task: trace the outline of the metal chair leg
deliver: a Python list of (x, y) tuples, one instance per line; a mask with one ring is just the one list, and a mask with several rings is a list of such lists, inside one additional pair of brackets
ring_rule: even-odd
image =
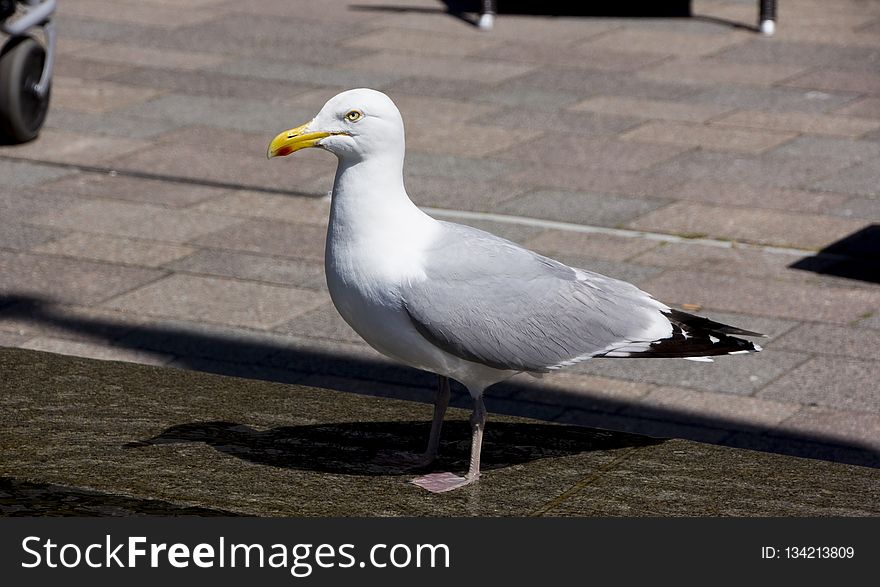
[(770, 36), (775, 33), (777, 5), (776, 0), (760, 0), (760, 9), (759, 24), (761, 33), (765, 35)]
[(494, 24), (494, 20), (496, 12), (496, 0), (482, 0), (482, 7), (481, 14), (478, 21), (478, 28), (482, 30), (491, 30)]

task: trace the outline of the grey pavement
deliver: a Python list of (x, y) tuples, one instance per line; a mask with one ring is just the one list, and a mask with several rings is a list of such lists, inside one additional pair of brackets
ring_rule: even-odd
[(749, 29), (755, 18), (755, 1), (695, 0), (692, 19), (549, 17), (502, 14), (488, 34), (451, 15), (438, 0), (270, 1), (65, 0), (59, 7), (60, 44), (49, 118), (40, 138), (24, 146), (0, 146), (0, 345), (96, 358), (176, 367), (421, 401), (429, 400), (432, 377), (391, 363), (366, 346), (334, 313), (322, 280), (323, 241), (335, 161), (330, 154), (308, 150), (288, 159), (265, 161), (265, 146), (277, 132), (304, 122), (337, 92), (360, 84), (387, 91), (401, 108), (408, 131), (408, 190), (418, 204), (580, 266), (633, 281), (668, 304), (771, 335), (759, 356), (719, 358), (714, 365), (639, 359), (590, 361), (538, 380), (523, 376), (489, 391), (489, 407), (496, 412), (648, 435), (688, 439), (870, 466), (880, 465), (880, 405), (878, 233), (880, 197), (880, 4), (848, 0), (786, 0), (776, 37), (765, 39)]

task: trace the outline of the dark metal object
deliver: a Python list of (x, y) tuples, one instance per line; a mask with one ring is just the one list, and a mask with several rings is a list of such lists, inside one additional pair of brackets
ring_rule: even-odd
[[(776, 0), (758, 0), (759, 8), (759, 29), (764, 35), (774, 35), (777, 15), (777, 4)], [(481, 0), (480, 6), (481, 12), (477, 24), (480, 29), (487, 30), (492, 28), (497, 10), (497, 0)], [(600, 15), (606, 15), (603, 11)]]
[(46, 53), (43, 47), (31, 37), (18, 37), (6, 46), (0, 60), (0, 134), (3, 139), (17, 143), (28, 142), (36, 137), (46, 117), (49, 100), (49, 92), (41, 93), (37, 90), (44, 68)]
[(5, 19), (12, 15), (15, 11), (16, 0), (0, 0), (0, 21)]

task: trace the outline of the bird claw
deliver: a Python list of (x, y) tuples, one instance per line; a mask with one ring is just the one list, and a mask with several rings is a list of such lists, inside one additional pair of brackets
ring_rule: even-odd
[(432, 473), (412, 480), (409, 482), (433, 493), (441, 493), (450, 491), (469, 484), (477, 480), (474, 478), (462, 477), (449, 472), (442, 473)]

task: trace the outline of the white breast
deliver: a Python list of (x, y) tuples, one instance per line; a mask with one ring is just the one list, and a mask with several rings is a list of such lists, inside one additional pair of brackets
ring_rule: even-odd
[(403, 307), (399, 286), (411, 279), (424, 279), (424, 252), (439, 228), (438, 223), (413, 205), (389, 206), (387, 202), (371, 206), (368, 197), (355, 202), (340, 198), (334, 200), (327, 237), (325, 257), (325, 270), (329, 292), (336, 308), (348, 324), (372, 346), (384, 354), (418, 368), (436, 370), (437, 352), (413, 327)]

